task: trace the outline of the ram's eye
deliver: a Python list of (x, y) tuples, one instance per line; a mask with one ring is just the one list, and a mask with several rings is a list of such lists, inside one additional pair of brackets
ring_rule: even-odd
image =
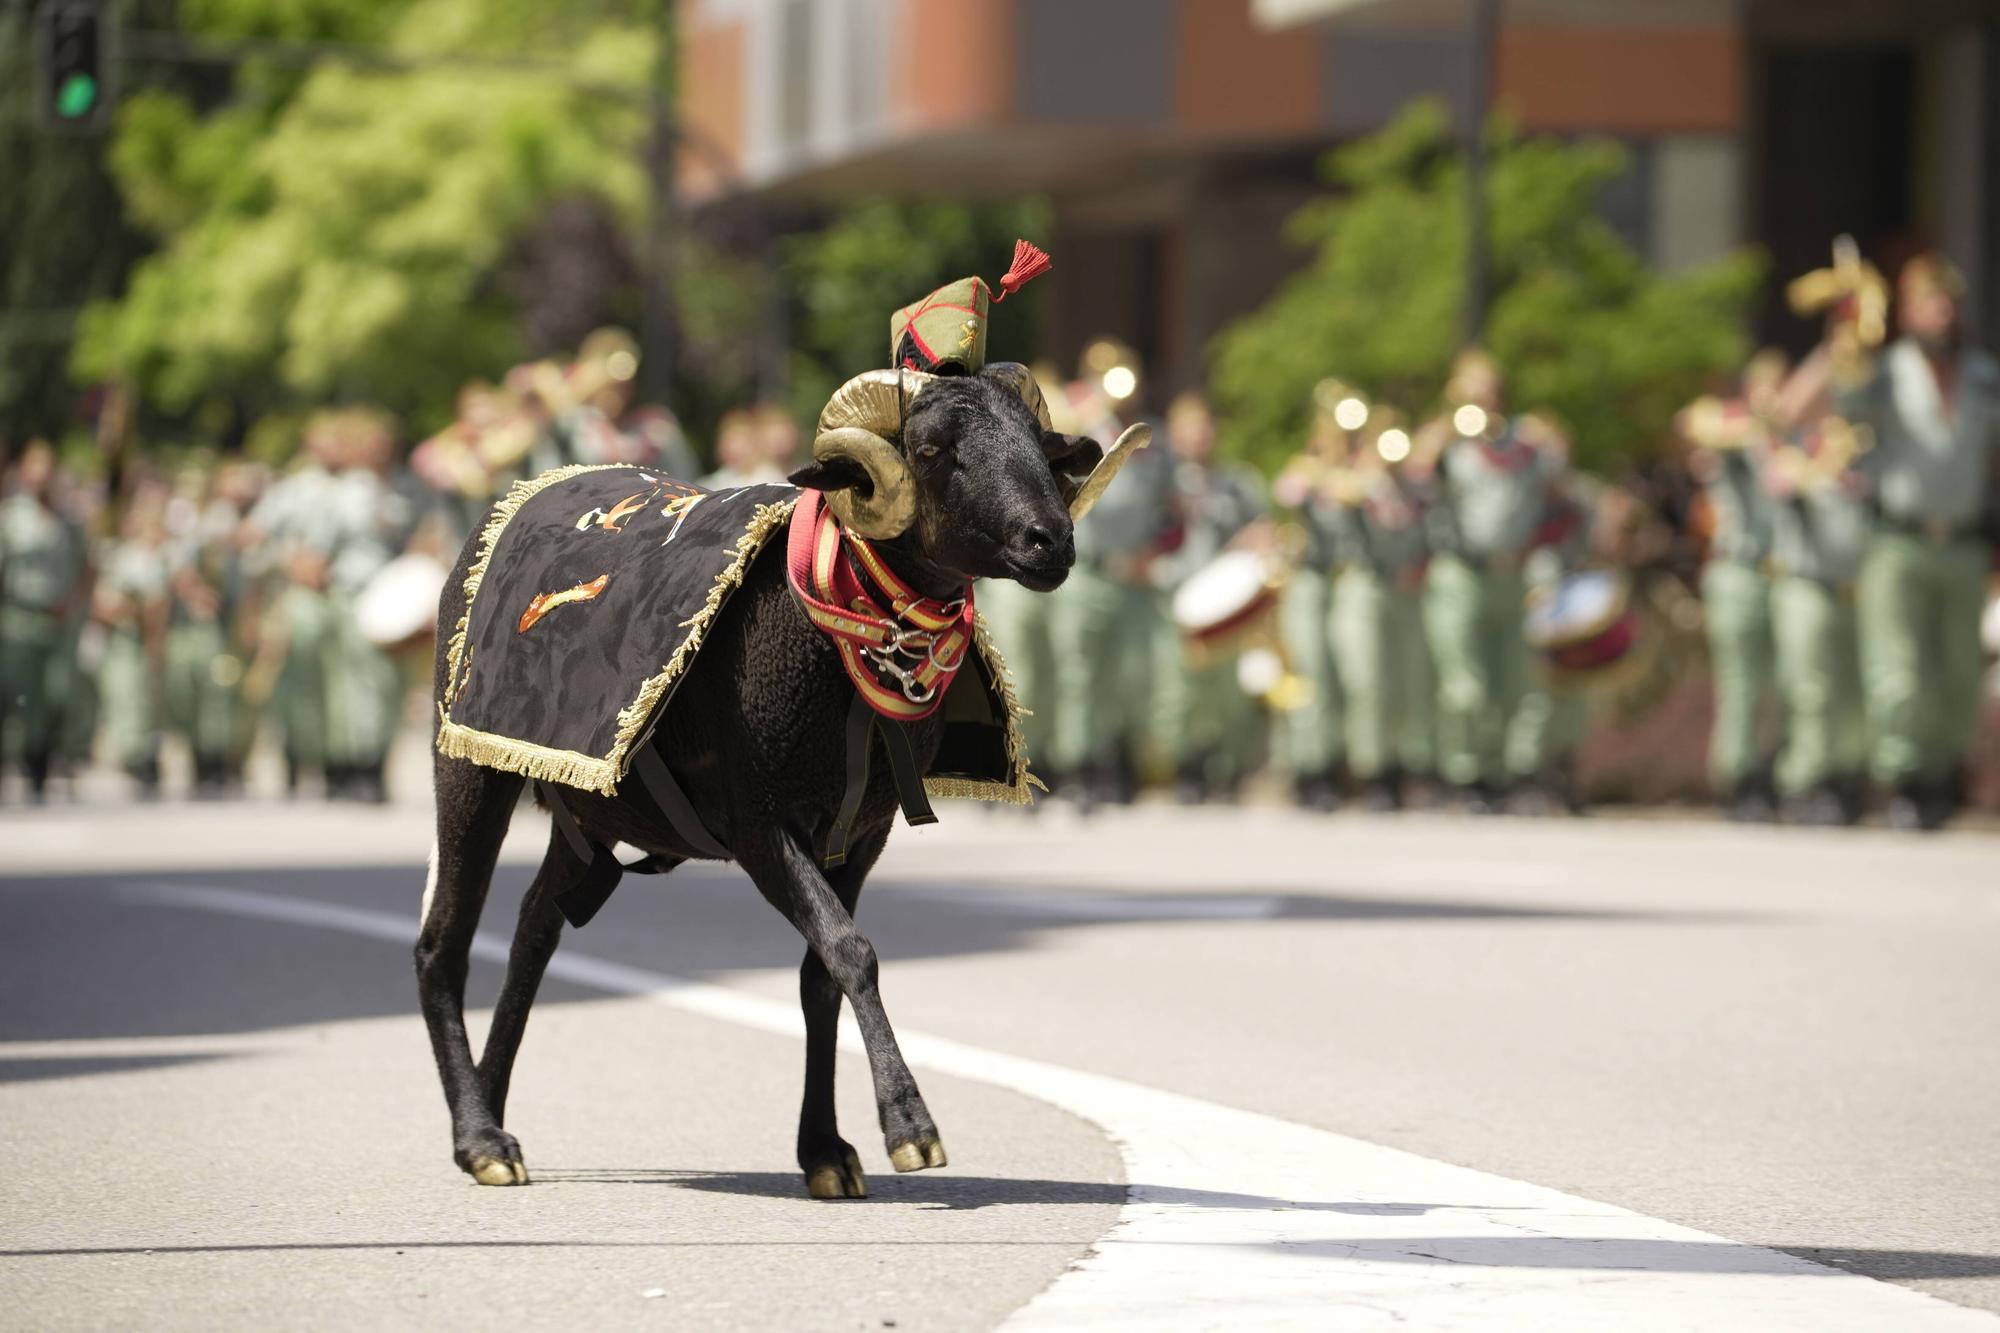
[(916, 457), (927, 460), (935, 458), (943, 452), (942, 445), (934, 443), (926, 443), (915, 446), (914, 452)]

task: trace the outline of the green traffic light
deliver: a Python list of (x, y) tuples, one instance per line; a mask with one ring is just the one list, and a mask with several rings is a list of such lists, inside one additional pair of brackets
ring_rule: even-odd
[(77, 73), (66, 77), (57, 90), (55, 105), (58, 115), (66, 119), (79, 119), (88, 115), (96, 106), (98, 99), (98, 84), (89, 74)]

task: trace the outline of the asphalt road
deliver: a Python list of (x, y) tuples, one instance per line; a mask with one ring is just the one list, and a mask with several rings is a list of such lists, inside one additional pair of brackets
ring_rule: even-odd
[[(687, 868), (665, 881), (635, 880), (559, 956), (583, 960), (548, 983), (525, 1046), (509, 1114), (537, 1183), (524, 1191), (474, 1188), (456, 1170), (407, 962), (428, 839), (426, 813), (261, 805), (82, 808), (0, 813), (0, 1292), (0, 1327), (537, 1327), (988, 1328), (1118, 1252), (1102, 1240), (1162, 1182), (1125, 1179), (1140, 1139), (1053, 1084), (1049, 1069), (1106, 1076), (1128, 1095), (1180, 1094), (1198, 1117), (1251, 1111), (1327, 1142), (1358, 1140), (1597, 1201), (1746, 1245), (1769, 1247), (1982, 1309), (2000, 1310), (2000, 838), (1730, 828), (1688, 821), (1483, 821), (1146, 808), (1087, 821), (949, 806), (939, 829), (899, 832), (862, 902), (893, 1020), (952, 1047), (919, 1070), (952, 1166), (908, 1177), (888, 1171), (858, 1057), (842, 1056), (842, 1121), (871, 1175), (865, 1204), (806, 1200), (790, 1160), (799, 1075), (798, 1042), (762, 1016), (794, 1003), (798, 941), (734, 870)], [(1267, 1212), (1323, 1207), (1364, 1228), (1429, 1204), (1364, 1207), (1229, 1196), (1235, 1147), (1189, 1141), (1215, 1188), (1174, 1210), (1254, 1227)], [(486, 919), (503, 936), (543, 835), (543, 816), (522, 815)], [(705, 983), (664, 1008), (645, 992), (655, 974)], [(489, 1003), (499, 969), (476, 967), (473, 1002)], [(1424, 1296), (1405, 1262), (1394, 1300)]]

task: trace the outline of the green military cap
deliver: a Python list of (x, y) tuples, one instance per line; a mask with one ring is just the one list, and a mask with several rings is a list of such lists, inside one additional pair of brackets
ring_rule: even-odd
[(968, 277), (944, 285), (919, 301), (894, 312), (891, 318), (891, 359), (894, 366), (935, 373), (974, 373), (985, 365), (988, 308), (1051, 267), (1048, 255), (1025, 240), (1017, 240), (1012, 265), (999, 281), (997, 295), (980, 277)]

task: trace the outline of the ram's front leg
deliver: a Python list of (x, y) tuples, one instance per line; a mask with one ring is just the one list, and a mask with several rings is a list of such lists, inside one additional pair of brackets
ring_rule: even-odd
[[(873, 946), (855, 927), (850, 911), (808, 851), (790, 835), (774, 834), (767, 844), (741, 853), (739, 859), (764, 895), (796, 926), (840, 993), (852, 1006), (869, 1055), (881, 1127), (892, 1164), (900, 1173), (947, 1165), (942, 1143), (915, 1081), (902, 1056), (879, 995), (877, 958)], [(814, 1192), (816, 1167), (833, 1163), (808, 1162), (808, 1138), (823, 1127), (829, 1151), (840, 1142), (831, 1120), (833, 1019), (838, 1011), (802, 985), (808, 1028), (808, 1082), (801, 1131), (801, 1165)], [(860, 875), (873, 856), (864, 856), (843, 883), (850, 902), (859, 889)]]

